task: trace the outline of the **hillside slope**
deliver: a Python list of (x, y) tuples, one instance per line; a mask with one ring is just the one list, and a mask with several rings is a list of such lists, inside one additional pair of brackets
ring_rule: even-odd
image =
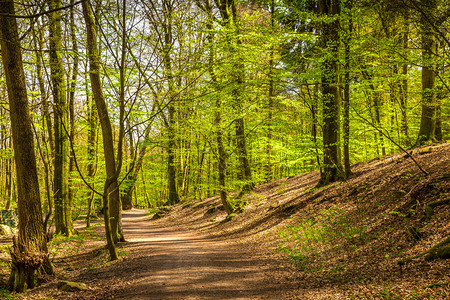
[(402, 154), (397, 154), (352, 166), (353, 175), (347, 181), (335, 183), (322, 188), (314, 188), (320, 176), (317, 171), (257, 186), (252, 193), (243, 198), (247, 204), (244, 210), (228, 222), (224, 222), (226, 215), (220, 208), (220, 198), (214, 197), (201, 201), (185, 202), (171, 208), (169, 212), (162, 213), (162, 218), (152, 221), (158, 224), (176, 226), (240, 242), (275, 259), (289, 258), (291, 271), (290, 278), (279, 279), (298, 281), (298, 290), (287, 298), (332, 299), (348, 298), (414, 299), (421, 298), (432, 299), (445, 299), (450, 296), (450, 260), (438, 259), (427, 261), (424, 255), (401, 266), (398, 261), (421, 253), (450, 237), (450, 207), (448, 203), (435, 207), (432, 214), (427, 217), (425, 212), (428, 204), (448, 199), (450, 188), (450, 144), (443, 144), (427, 148), (415, 149), (412, 155), (428, 174), (422, 173), (411, 159)]

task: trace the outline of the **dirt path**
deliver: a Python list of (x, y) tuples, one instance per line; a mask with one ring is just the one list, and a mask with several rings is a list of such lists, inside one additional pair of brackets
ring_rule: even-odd
[(128, 242), (125, 248), (129, 252), (125, 260), (111, 264), (108, 268), (95, 270), (80, 276), (77, 280), (86, 283), (93, 288), (87, 293), (76, 298), (102, 299), (280, 299), (285, 293), (294, 289), (294, 283), (281, 283), (272, 277), (282, 272), (282, 268), (275, 262), (255, 253), (249, 253), (245, 246), (217, 240), (212, 240), (196, 234), (173, 229), (159, 227), (149, 222), (144, 210), (133, 210), (123, 214), (124, 233)]

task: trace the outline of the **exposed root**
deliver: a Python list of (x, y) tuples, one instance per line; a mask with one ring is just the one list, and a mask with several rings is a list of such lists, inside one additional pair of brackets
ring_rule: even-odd
[(415, 259), (419, 258), (425, 255), (427, 255), (425, 259), (428, 261), (439, 258), (445, 259), (450, 258), (450, 236), (443, 241), (434, 246), (428, 250), (417, 255), (403, 259), (398, 261), (398, 264), (402, 266), (410, 262)]
[(13, 246), (10, 252), (12, 260), (10, 277), (8, 283), (9, 289), (20, 293), (25, 292), (27, 288), (35, 288), (39, 274), (44, 274), (53, 275), (54, 273), (53, 268), (50, 262), (48, 253), (42, 252), (35, 252), (31, 253), (18, 243), (18, 242), (15, 236), (13, 239)]
[(436, 201), (429, 204), (425, 207), (425, 212), (424, 221), (427, 222), (429, 221), (434, 214), (434, 209), (435, 207), (443, 205), (448, 204), (450, 203), (450, 198), (439, 201)]

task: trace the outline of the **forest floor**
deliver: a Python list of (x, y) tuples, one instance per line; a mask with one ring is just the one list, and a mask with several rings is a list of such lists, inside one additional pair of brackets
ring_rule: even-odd
[[(428, 175), (421, 172), (411, 159), (400, 153), (352, 166), (353, 174), (346, 182), (339, 182), (320, 188), (315, 188), (320, 172), (311, 172), (257, 186), (253, 192), (236, 202), (244, 208), (228, 223), (218, 197), (183, 202), (178, 205), (146, 213), (142, 210), (127, 211), (123, 213), (124, 230), (127, 242), (119, 245), (120, 260), (108, 263), (101, 222), (86, 230), (79, 222), (80, 234), (74, 238), (55, 237), (48, 246), (57, 272), (57, 278), (45, 278), (39, 287), (23, 295), (9, 294), (0, 289), (0, 296), (9, 299), (98, 299), (352, 299), (450, 299), (450, 265), (448, 259), (425, 260), (425, 256), (419, 257), (402, 266), (397, 263), (401, 260), (422, 253), (450, 236), (450, 207), (448, 203), (435, 207), (431, 216), (427, 219), (425, 211), (428, 204), (448, 199), (450, 188), (450, 144), (414, 149), (413, 156)], [(90, 287), (87, 291), (71, 293), (57, 291), (56, 282), (61, 279), (86, 283)], [(5, 249), (9, 241), (5, 238), (0, 240), (0, 280), (6, 281), (8, 257)]]

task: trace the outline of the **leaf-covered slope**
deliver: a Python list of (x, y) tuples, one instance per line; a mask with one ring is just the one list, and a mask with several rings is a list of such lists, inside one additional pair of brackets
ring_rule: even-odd
[[(226, 215), (220, 208), (220, 199), (212, 198), (201, 201), (187, 202), (175, 207), (158, 222), (176, 224), (185, 228), (208, 232), (213, 235), (236, 239), (259, 249), (270, 250), (274, 258), (289, 257), (294, 264), (295, 278), (299, 283), (299, 293), (305, 297), (332, 297), (338, 292), (345, 296), (376, 297), (412, 297), (416, 295), (429, 295), (437, 299), (444, 299), (449, 295), (450, 265), (448, 260), (440, 259), (428, 261), (424, 255), (400, 266), (399, 261), (422, 253), (450, 236), (450, 205), (444, 201), (449, 198), (450, 184), (450, 144), (444, 144), (415, 150), (412, 154), (428, 175), (423, 174), (412, 161), (403, 154), (397, 154), (352, 166), (353, 175), (348, 181), (335, 183), (322, 188), (314, 188), (320, 177), (317, 171), (260, 185), (242, 199), (247, 203), (243, 212), (237, 214), (230, 222), (223, 222)], [(429, 203), (443, 203), (430, 211)]]

